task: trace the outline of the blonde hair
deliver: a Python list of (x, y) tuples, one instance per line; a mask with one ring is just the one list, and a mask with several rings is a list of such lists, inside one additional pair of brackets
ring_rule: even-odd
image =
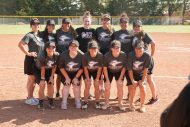
[(85, 20), (83, 19), (88, 18), (92, 19), (92, 17), (90, 13), (90, 11), (85, 11), (87, 12), (84, 12), (82, 19)]
[[(101, 20), (105, 19), (106, 18), (111, 19), (111, 18), (110, 14), (106, 13), (106, 14), (101, 13)], [(113, 30), (111, 24), (109, 24), (108, 29), (109, 33), (112, 34), (113, 32)]]

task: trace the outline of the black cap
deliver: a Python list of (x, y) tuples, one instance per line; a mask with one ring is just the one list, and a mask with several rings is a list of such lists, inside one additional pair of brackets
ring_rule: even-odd
[(111, 48), (115, 47), (119, 47), (120, 49), (121, 45), (120, 41), (116, 40), (113, 40), (111, 43)]
[(135, 43), (134, 47), (138, 49), (143, 48), (144, 48), (144, 44), (143, 41), (140, 40), (136, 43)]
[(96, 41), (92, 41), (88, 43), (88, 49), (94, 48), (98, 48), (98, 45)]
[(133, 22), (133, 26), (142, 26), (142, 21), (140, 20), (136, 20)]
[(68, 18), (63, 18), (62, 20), (62, 24), (65, 23), (71, 23), (71, 20)]
[(70, 47), (71, 44), (75, 44), (78, 48), (79, 46), (79, 42), (77, 40), (73, 40), (69, 45)]
[(55, 42), (54, 42), (48, 41), (50, 42), (45, 43), (45, 49), (50, 47), (54, 47), (55, 49), (56, 45), (55, 47)]
[(30, 20), (30, 25), (40, 24), (40, 21), (36, 18), (34, 18)]
[(127, 22), (125, 23), (129, 22), (129, 18), (120, 18), (120, 23), (123, 22)]
[(55, 25), (55, 21), (53, 19), (49, 19), (48, 21), (47, 19), (47, 25)]

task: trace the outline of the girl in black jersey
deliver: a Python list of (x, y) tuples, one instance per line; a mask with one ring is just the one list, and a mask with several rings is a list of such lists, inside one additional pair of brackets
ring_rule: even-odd
[(78, 41), (74, 40), (69, 44), (69, 48), (68, 51), (62, 53), (60, 56), (58, 64), (59, 68), (61, 72), (60, 78), (61, 76), (61, 82), (63, 83), (63, 87), (62, 96), (63, 94), (61, 108), (63, 109), (67, 109), (67, 99), (69, 94), (69, 90), (71, 85), (73, 86), (73, 91), (75, 99), (76, 108), (81, 108), (80, 96), (81, 92), (80, 93), (81, 87), (81, 76), (83, 72), (82, 63), (82, 59), (83, 55), (78, 49), (79, 45)]
[(41, 32), (41, 35), (45, 43), (46, 42), (50, 41), (55, 42), (56, 41), (55, 34), (53, 32), (55, 28), (55, 21), (52, 19), (48, 19), (50, 20), (47, 20), (46, 26), (44, 30), (44, 31)]
[(83, 57), (84, 76), (85, 82), (84, 97), (84, 101), (82, 105), (82, 109), (87, 109), (88, 105), (88, 101), (89, 93), (91, 85), (91, 80), (93, 77), (93, 82), (95, 90), (95, 102), (96, 100), (95, 107), (96, 109), (100, 109), (101, 108), (99, 100), (100, 102), (100, 96), (99, 83), (102, 70), (102, 66), (103, 56), (100, 52), (99, 54), (97, 42), (93, 40), (88, 43), (88, 52), (85, 53)]
[(32, 105), (36, 105), (38, 104), (38, 100), (33, 97), (33, 93), (35, 85), (34, 68), (34, 58), (37, 57), (38, 53), (44, 48), (44, 44), (43, 40), (40, 35), (39, 32), (39, 25), (40, 23), (38, 19), (37, 18), (33, 18), (30, 22), (31, 32), (27, 33), (22, 39), (19, 43), (18, 45), (21, 51), (25, 54), (24, 67), (24, 74), (26, 74), (28, 75), (27, 84), (27, 90), (28, 96), (26, 101), (24, 102), (27, 104)]
[[(134, 35), (133, 42), (135, 42), (135, 40), (141, 38), (144, 43), (145, 47), (144, 45), (144, 51), (149, 53), (151, 56), (151, 61), (150, 65), (148, 69), (147, 82), (149, 85), (150, 91), (151, 89), (152, 97), (147, 104), (153, 104), (159, 101), (156, 84), (154, 81), (153, 77), (154, 61), (153, 57), (155, 52), (155, 41), (151, 38), (149, 34), (145, 32), (144, 31), (142, 27), (142, 21), (140, 20), (135, 20), (133, 23), (133, 27)], [(149, 43), (151, 48), (150, 53), (148, 49), (149, 45)]]
[(39, 101), (38, 108), (42, 110), (44, 110), (44, 100), (45, 96), (44, 95), (45, 85), (47, 85), (47, 96), (49, 103), (49, 107), (50, 109), (54, 109), (55, 108), (53, 100), (54, 86), (54, 76), (56, 68), (57, 65), (56, 65), (58, 58), (59, 53), (55, 52), (55, 42), (46, 42), (45, 46), (45, 50), (39, 54), (36, 60), (35, 66), (34, 69), (35, 81), (38, 85), (39, 83), (39, 89), (38, 93), (39, 97)]
[[(100, 50), (100, 52), (104, 55), (108, 52), (110, 48), (110, 44), (112, 40), (113, 36), (112, 36), (115, 30), (112, 28), (110, 20), (111, 20), (111, 18), (109, 14), (102, 14), (101, 20), (102, 26), (98, 27), (97, 29), (96, 27), (95, 36), (97, 37), (95, 37), (99, 46)], [(104, 97), (104, 92), (103, 79), (104, 77), (102, 73), (100, 85), (101, 89), (101, 96)]]
[[(56, 48), (58, 53), (60, 54), (68, 50), (69, 46), (69, 45), (73, 40), (77, 38), (77, 33), (74, 29), (71, 24), (71, 20), (68, 18), (63, 18), (62, 20), (62, 24), (61, 28), (59, 28), (56, 32)], [(56, 85), (56, 99), (59, 99), (60, 95), (59, 93), (61, 81), (60, 83), (60, 75), (59, 77), (60, 72), (58, 68), (56, 72), (58, 75), (57, 74)]]
[(118, 105), (118, 106), (120, 109), (121, 110), (125, 110), (122, 103), (123, 93), (123, 82), (125, 71), (125, 69), (127, 58), (125, 53), (120, 51), (121, 45), (119, 41), (115, 40), (113, 40), (111, 44), (111, 51), (110, 51), (104, 55), (104, 59), (103, 70), (105, 78), (105, 103), (102, 108), (103, 109), (107, 109), (109, 106), (109, 99), (110, 95), (111, 83), (114, 76), (116, 81), (117, 87)]
[(83, 16), (82, 18), (83, 22), (83, 27), (80, 27), (76, 29), (76, 31), (78, 34), (77, 41), (78, 39), (79, 44), (79, 48), (82, 52), (86, 53), (87, 51), (88, 42), (95, 38), (95, 29), (94, 29), (90, 27), (91, 25), (92, 19), (91, 15), (89, 11), (86, 11)]

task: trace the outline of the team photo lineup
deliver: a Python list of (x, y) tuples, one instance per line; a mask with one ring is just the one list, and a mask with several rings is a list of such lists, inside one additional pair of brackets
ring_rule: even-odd
[[(18, 46), (25, 56), (24, 61), (24, 74), (27, 75), (27, 98), (24, 102), (29, 105), (36, 105), (38, 109), (44, 111), (48, 107), (51, 109), (60, 108), (64, 110), (69, 109), (68, 100), (71, 96), (70, 92), (72, 92), (74, 96), (74, 101), (76, 109), (83, 109), (92, 108), (105, 110), (110, 108), (110, 91), (111, 87), (116, 87), (117, 91), (116, 97), (118, 109), (124, 112), (132, 112), (137, 111), (142, 113), (146, 112), (146, 105), (151, 105), (156, 103), (160, 100), (157, 91), (157, 87), (153, 79), (154, 62), (155, 42), (151, 36), (143, 30), (143, 24), (141, 20), (137, 19), (132, 22), (132, 29), (128, 29), (129, 18), (126, 13), (122, 13), (119, 20), (120, 30), (115, 31), (110, 22), (111, 18), (110, 14), (102, 14), (101, 19), (101, 25), (95, 29), (91, 27), (92, 17), (89, 11), (86, 11), (82, 17), (82, 22), (83, 26), (75, 29), (74, 28), (70, 19), (68, 18), (63, 18), (62, 23), (59, 29), (55, 30), (55, 21), (52, 19), (47, 20), (44, 31), (39, 31), (40, 25), (40, 21), (36, 18), (31, 19), (30, 23), (31, 31), (22, 38), (18, 44)], [(90, 91), (92, 84), (94, 87), (94, 107), (90, 107), (88, 104), (88, 100), (92, 98), (92, 94)], [(33, 95), (35, 84), (39, 86), (38, 97), (34, 97)], [(54, 101), (61, 99), (61, 103), (59, 107), (55, 106)], [(136, 89), (139, 89), (139, 99), (135, 100)], [(129, 101), (129, 106), (127, 109), (122, 103), (127, 100)], [(147, 96), (146, 88), (149, 88), (152, 96)], [(81, 91), (82, 82), (84, 82), (84, 91)], [(44, 101), (48, 99), (48, 106), (45, 106)], [(127, 87), (127, 92), (126, 94), (122, 88)], [(135, 107), (135, 103), (139, 103), (139, 107)], [(111, 81), (115, 80), (115, 86)], [(145, 102), (146, 98), (148, 98), (149, 102)], [(47, 93), (45, 93), (45, 88), (47, 88)]]

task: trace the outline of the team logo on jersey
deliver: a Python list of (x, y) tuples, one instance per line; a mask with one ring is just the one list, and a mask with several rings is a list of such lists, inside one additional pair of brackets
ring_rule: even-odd
[(53, 67), (54, 63), (54, 61), (47, 61), (47, 68), (49, 68)]
[(82, 32), (82, 38), (84, 38), (91, 39), (92, 37), (92, 32)]
[(118, 70), (122, 68), (122, 65), (119, 65), (123, 62), (120, 61), (114, 60), (109, 63), (109, 68), (114, 70)]
[(118, 37), (123, 40), (124, 39), (125, 39), (131, 35), (124, 34), (122, 34)]
[(99, 40), (104, 41), (110, 41), (111, 40), (110, 35), (104, 32), (102, 32), (99, 36)]
[(88, 69), (93, 70), (97, 69), (98, 67), (99, 66), (95, 66), (98, 62), (93, 61), (89, 61), (88, 65)]
[(135, 47), (135, 43), (137, 42), (138, 39), (139, 41), (138, 37), (134, 37), (132, 41), (132, 46)]
[(142, 70), (143, 69), (143, 65), (142, 67), (143, 62), (137, 61), (136, 60), (133, 64), (133, 70)]
[(70, 43), (72, 39), (67, 36), (63, 35), (60, 37), (61, 42), (68, 43)]
[(73, 67), (79, 64), (77, 63), (76, 63), (72, 61), (68, 63), (66, 69), (68, 71), (76, 71), (80, 68), (75, 68)]

